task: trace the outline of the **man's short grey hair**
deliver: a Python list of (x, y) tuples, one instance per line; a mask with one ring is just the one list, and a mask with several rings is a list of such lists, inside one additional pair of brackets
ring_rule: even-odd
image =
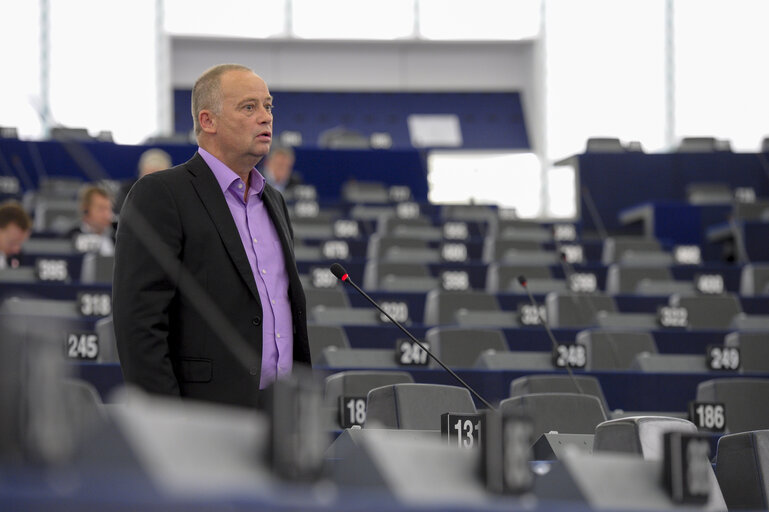
[(221, 88), (221, 77), (225, 72), (237, 70), (253, 72), (253, 70), (245, 66), (238, 64), (220, 64), (205, 71), (197, 80), (194, 85), (192, 90), (191, 111), (193, 119), (195, 136), (197, 136), (201, 133), (202, 129), (199, 122), (199, 113), (203, 110), (210, 110), (217, 114), (221, 114), (221, 105), (222, 101)]

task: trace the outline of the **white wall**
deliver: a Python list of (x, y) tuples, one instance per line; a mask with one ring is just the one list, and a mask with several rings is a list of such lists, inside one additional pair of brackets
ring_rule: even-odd
[(171, 44), (172, 80), (173, 87), (191, 87), (197, 77), (208, 67), (225, 62), (237, 62), (251, 67), (266, 80), (271, 88), (277, 90), (388, 91), (517, 91), (521, 93), (530, 139), (534, 149), (540, 146), (542, 131), (536, 98), (542, 89), (535, 87), (533, 42), (488, 42), (353, 42), (282, 40), (209, 39), (174, 37)]

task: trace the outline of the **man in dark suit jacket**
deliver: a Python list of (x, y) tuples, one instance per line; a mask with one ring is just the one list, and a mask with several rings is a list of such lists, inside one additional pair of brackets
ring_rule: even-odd
[(117, 238), (113, 292), (114, 325), (124, 380), (151, 392), (252, 407), (259, 402), (259, 391), (290, 372), (293, 362), (310, 364), (305, 299), (292, 251), (293, 234), (285, 202), (253, 167), (269, 150), (272, 131), (272, 99), (263, 80), (246, 67), (222, 64), (205, 72), (193, 87), (193, 116), (200, 149), (192, 159), (182, 165), (144, 177), (135, 184), (124, 203)]

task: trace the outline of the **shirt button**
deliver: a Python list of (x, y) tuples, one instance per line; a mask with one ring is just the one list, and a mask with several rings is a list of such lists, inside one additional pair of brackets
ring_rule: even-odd
[(257, 375), (258, 372), (256, 368), (250, 368), (249, 371), (250, 375), (254, 376)]
[(258, 241), (255, 237), (253, 240), (253, 241), (255, 244), (259, 242)]
[(271, 302), (273, 305), (276, 304), (275, 300), (271, 300)]
[(262, 269), (262, 274), (266, 274), (267, 273), (266, 269)]
[(276, 337), (279, 338), (281, 338), (281, 335), (278, 333), (276, 333)]
[(252, 323), (254, 326), (258, 326), (261, 325), (261, 321), (262, 321), (261, 317), (257, 316), (252, 319)]
[(240, 183), (237, 185), (238, 189), (242, 189), (243, 188), (243, 184), (241, 183)]

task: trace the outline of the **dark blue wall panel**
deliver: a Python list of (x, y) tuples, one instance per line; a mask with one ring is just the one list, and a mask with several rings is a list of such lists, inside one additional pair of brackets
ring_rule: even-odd
[[(278, 133), (288, 130), (301, 132), (304, 146), (312, 147), (317, 145), (318, 137), (322, 131), (335, 127), (342, 126), (359, 132), (367, 136), (375, 132), (386, 132), (391, 135), (394, 148), (412, 148), (406, 118), (411, 114), (455, 114), (459, 116), (464, 148), (481, 149), (531, 149), (525, 123), (520, 94), (515, 92), (479, 93), (315, 92), (295, 92), (273, 91), (275, 110), (274, 130)], [(187, 133), (193, 128), (190, 107), (191, 90), (176, 89), (174, 93), (174, 107), (175, 129), (176, 133)]]

